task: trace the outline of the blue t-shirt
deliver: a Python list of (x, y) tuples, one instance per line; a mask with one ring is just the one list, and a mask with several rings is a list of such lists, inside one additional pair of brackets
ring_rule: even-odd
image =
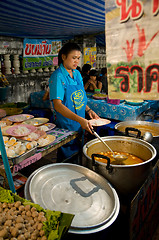
[(57, 99), (59, 99), (63, 101), (65, 92), (66, 82), (66, 80), (69, 85), (77, 85), (77, 79), (80, 80), (80, 81), (83, 86), (83, 80), (81, 75), (79, 71), (75, 69), (76, 70), (72, 70), (73, 74), (73, 78), (71, 78), (71, 77), (67, 71), (64, 67), (62, 63), (59, 68), (54, 72), (52, 74), (49, 80), (50, 96), (50, 100)]

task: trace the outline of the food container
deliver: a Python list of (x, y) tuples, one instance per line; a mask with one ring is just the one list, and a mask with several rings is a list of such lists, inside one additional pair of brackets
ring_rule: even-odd
[(95, 161), (95, 164), (92, 164), (92, 154), (99, 153), (103, 151), (107, 151), (102, 143), (98, 139), (94, 139), (84, 145), (83, 150), (85, 157), (83, 160), (83, 165), (91, 169), (93, 169), (98, 173), (105, 177), (109, 182), (113, 184), (118, 193), (122, 195), (134, 194), (141, 186), (148, 176), (152, 169), (152, 162), (156, 155), (156, 149), (150, 144), (142, 140), (134, 138), (129, 137), (117, 136), (111, 136), (107, 137), (101, 137), (110, 147), (114, 151), (130, 153), (144, 160), (144, 162), (139, 164), (131, 165), (116, 165), (110, 164), (110, 165), (100, 162)]
[(33, 149), (28, 150), (23, 154), (19, 156), (12, 158), (8, 158), (8, 159), (13, 161), (13, 164), (18, 164), (24, 160), (30, 157), (35, 154), (37, 150), (37, 146), (35, 147), (31, 148)]
[[(30, 157), (36, 153), (38, 145), (29, 150), (26, 150), (26, 152), (20, 155), (18, 155), (14, 157), (8, 157), (8, 161), (9, 159), (10, 161), (14, 163), (12, 164), (18, 164), (24, 160)], [(25, 143), (30, 143), (24, 140), (20, 140), (21, 142), (27, 144)], [(0, 156), (1, 158), (1, 154)]]
[(120, 204), (118, 196), (114, 188), (110, 185), (106, 179), (94, 172), (85, 167), (73, 164), (57, 163), (59, 164), (52, 164), (46, 165), (38, 169), (30, 175), (26, 182), (24, 192), (25, 198), (33, 202), (37, 203), (45, 209), (47, 208), (51, 210), (60, 211), (67, 213), (70, 213), (75, 215), (68, 233), (75, 234), (86, 234), (95, 233), (105, 229), (112, 225), (116, 219), (119, 213)]
[[(121, 122), (115, 125), (115, 129), (118, 133), (118, 135), (122, 135), (119, 133), (121, 133), (127, 136), (132, 136), (134, 133), (134, 137), (139, 137), (140, 139), (140, 134), (143, 136), (145, 132), (150, 132), (152, 134), (153, 138), (151, 142), (150, 143), (155, 147), (157, 151), (157, 155), (156, 160), (157, 162), (159, 155), (159, 124), (157, 123), (150, 122), (144, 121), (124, 121), (126, 122)], [(132, 128), (134, 128), (134, 131), (128, 130)], [(136, 132), (135, 130), (136, 128)], [(139, 133), (140, 133), (139, 135), (138, 134)]]
[(134, 128), (135, 128), (141, 131), (141, 133), (142, 137), (145, 132), (150, 132), (153, 136), (153, 138), (159, 137), (159, 125), (158, 123), (154, 123), (145, 121), (124, 121), (126, 122), (121, 122), (116, 124), (115, 126), (115, 130), (116, 129), (124, 133), (125, 133), (125, 129), (129, 127)]

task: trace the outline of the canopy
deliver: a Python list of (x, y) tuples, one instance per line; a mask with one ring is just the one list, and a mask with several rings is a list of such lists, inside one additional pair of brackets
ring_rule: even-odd
[(105, 31), (105, 0), (0, 0), (0, 35), (9, 36), (19, 37), (24, 38), (40, 38), (63, 39), (67, 39), (77, 35), (98, 34)]

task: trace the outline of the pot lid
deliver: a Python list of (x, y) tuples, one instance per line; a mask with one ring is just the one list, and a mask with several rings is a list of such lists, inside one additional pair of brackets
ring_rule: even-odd
[(74, 233), (91, 233), (103, 230), (109, 226), (114, 222), (118, 215), (119, 211), (119, 200), (116, 192), (107, 181), (106, 179), (94, 172), (84, 167), (78, 165), (72, 164), (59, 163), (57, 164), (50, 164), (42, 167), (34, 172), (30, 178), (27, 181), (25, 189), (26, 198), (38, 204), (45, 209), (47, 209), (69, 213), (74, 214), (75, 216), (72, 222), (69, 232)]

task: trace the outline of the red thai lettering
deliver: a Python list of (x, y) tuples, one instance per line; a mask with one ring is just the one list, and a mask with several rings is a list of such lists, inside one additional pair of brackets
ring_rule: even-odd
[(143, 13), (143, 3), (141, 1), (137, 0), (131, 0), (131, 2), (128, 7), (128, 0), (116, 0), (116, 4), (119, 8), (120, 6), (120, 22), (124, 22), (126, 21), (130, 18), (135, 19), (133, 20), (140, 18)]
[(146, 70), (146, 71), (145, 75), (146, 73), (145, 86), (145, 91), (143, 92), (151, 92), (152, 87), (154, 82), (158, 83), (157, 84), (157, 90), (159, 93), (159, 64), (154, 64), (149, 66), (148, 66)]
[(25, 51), (25, 55), (47, 55), (51, 53), (51, 49), (52, 45), (50, 44), (46, 44), (46, 41), (43, 41), (42, 44), (26, 44)]
[(46, 51), (46, 44), (45, 46), (46, 42), (47, 41), (42, 41), (42, 55), (45, 55)]
[(152, 9), (153, 15), (157, 15), (157, 14), (159, 11), (159, 0), (153, 0), (153, 5)]
[[(37, 47), (37, 45), (32, 44), (32, 53), (30, 54), (35, 55), (36, 55), (37, 49), (36, 45)], [(34, 48), (35, 46), (35, 50)]]
[(127, 47), (125, 48), (124, 46), (123, 49), (125, 50), (127, 58), (127, 61), (130, 62), (132, 60), (134, 52), (134, 47), (135, 39), (133, 39), (131, 45), (130, 44), (128, 40), (126, 40)]
[(39, 43), (37, 51), (37, 55), (42, 55), (42, 45), (40, 44)]
[(140, 92), (143, 90), (144, 84), (144, 73), (142, 67), (138, 66), (139, 65), (135, 65), (130, 68), (130, 73), (133, 74), (135, 70), (137, 73), (137, 79), (138, 87), (137, 91)]
[(31, 44), (26, 44), (25, 51), (25, 55), (30, 55), (31, 53)]
[[(129, 68), (129, 66), (121, 66), (116, 68), (114, 77), (117, 78), (121, 78), (120, 85), (120, 91), (124, 93), (128, 92), (130, 89), (131, 75), (134, 74), (135, 70), (137, 73), (137, 92), (139, 93), (143, 91), (146, 92), (151, 92), (152, 88), (155, 83), (157, 84), (157, 90), (159, 93), (159, 64), (153, 64), (149, 66), (148, 66), (144, 74), (144, 71), (142, 67), (137, 65), (134, 65)], [(145, 80), (144, 78), (145, 75)]]
[(46, 50), (46, 54), (50, 54), (51, 53), (51, 49), (52, 45), (50, 43), (49, 45), (47, 44)]
[(128, 72), (129, 72), (129, 68), (128, 66), (126, 67), (123, 66), (121, 67), (116, 68), (115, 73), (115, 77), (118, 78), (123, 78), (123, 79), (120, 83), (120, 88), (121, 92), (128, 92), (130, 87), (129, 81), (129, 77)]

